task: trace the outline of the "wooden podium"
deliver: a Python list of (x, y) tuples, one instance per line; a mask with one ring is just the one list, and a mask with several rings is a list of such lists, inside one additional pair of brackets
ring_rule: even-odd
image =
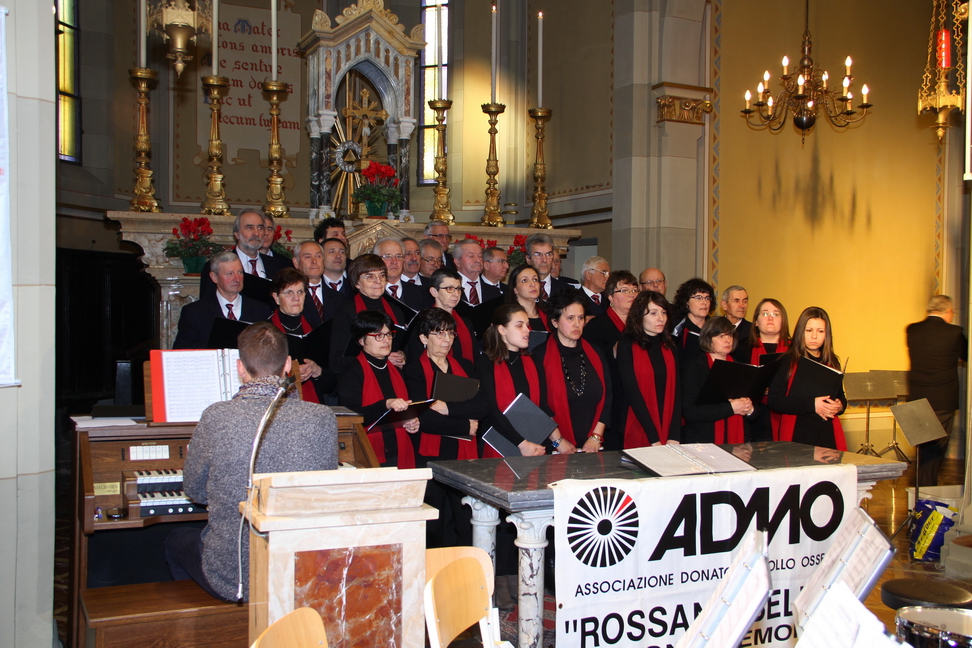
[(366, 469), (255, 475), (251, 511), (241, 502), (241, 512), (251, 520), (250, 562), (249, 636), (251, 644), (268, 625), (295, 609), (306, 605), (319, 610), (324, 620), (330, 648), (379, 645), (405, 647), (424, 645), (423, 593), (425, 582), (425, 522), (438, 516), (437, 510), (423, 503), (426, 483), (432, 477), (431, 469), (372, 468)]

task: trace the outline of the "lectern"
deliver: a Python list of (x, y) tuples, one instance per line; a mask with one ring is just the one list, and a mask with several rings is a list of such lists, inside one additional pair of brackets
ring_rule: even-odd
[(249, 637), (251, 643), (270, 624), (296, 608), (307, 606), (317, 609), (324, 620), (330, 647), (347, 648), (354, 646), (421, 646), (424, 642), (423, 592), (425, 581), (425, 521), (436, 518), (439, 511), (423, 503), (429, 469), (400, 470), (393, 468), (367, 469), (267, 474), (256, 474), (248, 511), (246, 502), (240, 504), (241, 511), (250, 521), (250, 568)]

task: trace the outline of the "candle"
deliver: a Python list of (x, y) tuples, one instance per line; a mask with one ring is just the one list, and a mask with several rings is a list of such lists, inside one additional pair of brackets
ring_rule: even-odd
[(744, 96), (745, 97), (746, 107), (747, 110), (750, 109), (751, 94), (749, 90), (747, 89)]
[(757, 87), (757, 96), (759, 100), (762, 100), (762, 97), (764, 93), (764, 86), (762, 82), (760, 82)]
[(861, 89), (862, 95), (862, 103), (866, 104), (867, 102), (867, 96), (869, 91), (867, 86), (868, 85), (864, 84)]
[(845, 75), (850, 77), (851, 73), (852, 60), (850, 56), (848, 56), (845, 60)]
[(824, 90), (826, 90), (828, 86), (829, 75), (827, 71), (824, 71), (822, 75), (822, 86)]
[(212, 19), (212, 75), (218, 75), (218, 34), (219, 30), (218, 15), (219, 5), (218, 0), (213, 0)]
[(496, 85), (497, 65), (498, 43), (497, 12), (497, 8), (495, 4), (492, 7), (492, 31), (491, 54), (491, 103), (496, 103)]
[(767, 100), (768, 112), (768, 116), (772, 117), (773, 111), (773, 99), (774, 98), (770, 97)]
[(937, 67), (940, 69), (952, 68), (951, 59), (951, 48), (950, 50), (951, 37), (950, 30), (946, 29), (942, 29), (938, 31), (936, 54)]
[(846, 109), (849, 113), (850, 112), (852, 107), (852, 100), (853, 96), (852, 92), (847, 92), (846, 99)]
[(763, 80), (767, 87), (768, 87), (768, 82), (770, 78), (770, 74), (768, 70), (766, 70), (763, 76)]
[(138, 67), (142, 68), (146, 68), (147, 50), (147, 0), (141, 0), (139, 4), (139, 8), (138, 27), (139, 31), (138, 48)]
[(277, 44), (277, 23), (276, 0), (271, 0), (271, 36), (272, 58), (272, 80), (277, 82), (278, 78), (277, 65), (278, 67)]
[(850, 84), (850, 78), (845, 76), (843, 79), (842, 84), (843, 90), (845, 95), (847, 95)]
[(800, 94), (804, 94), (804, 90), (805, 80), (802, 74), (798, 76), (798, 93)]
[(788, 68), (789, 60), (787, 56), (784, 56), (782, 60), (783, 76), (787, 76), (788, 74)]
[(439, 4), (436, 11), (437, 23), (437, 28), (438, 50), (437, 54), (438, 66), (436, 81), (437, 87), (437, 97), (444, 100), (443, 87), (443, 66), (444, 50), (442, 24), (442, 14), (443, 6)]
[(538, 18), (538, 107), (543, 107), (543, 13), (539, 11)]

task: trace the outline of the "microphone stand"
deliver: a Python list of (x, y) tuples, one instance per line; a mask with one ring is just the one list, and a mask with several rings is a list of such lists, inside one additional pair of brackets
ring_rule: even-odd
[(243, 602), (242, 548), (243, 526), (244, 520), (248, 520), (252, 504), (253, 477), (257, 452), (264, 432), (272, 413), (281, 399), (287, 391), (295, 382), (294, 376), (286, 376), (266, 409), (259, 423), (254, 437), (249, 464), (248, 477), (246, 489), (247, 495), (244, 515), (241, 516), (238, 537), (238, 581), (237, 600)]

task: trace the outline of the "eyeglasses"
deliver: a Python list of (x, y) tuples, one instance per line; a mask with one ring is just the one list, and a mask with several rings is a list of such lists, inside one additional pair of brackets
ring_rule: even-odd
[(610, 271), (603, 271), (594, 269), (590, 269), (589, 272), (591, 272), (600, 275), (605, 278), (609, 277), (610, 273)]
[(305, 296), (306, 292), (303, 288), (298, 290), (287, 290), (280, 293), (282, 296), (287, 298), (300, 297)]
[(761, 311), (760, 316), (774, 319), (782, 317), (782, 313), (774, 311)]
[(614, 294), (635, 295), (639, 294), (640, 291), (638, 289), (630, 288), (626, 288), (622, 289), (614, 290)]
[(536, 252), (532, 252), (530, 256), (537, 259), (542, 259), (544, 258), (549, 259), (553, 259), (553, 251), (545, 252), (534, 251)]
[(400, 261), (404, 259), (404, 254), (385, 254), (380, 256), (382, 260), (386, 261), (394, 259)]
[(382, 282), (386, 281), (387, 277), (386, 273), (382, 272), (380, 273), (369, 273), (360, 275), (360, 279), (375, 283)]
[(651, 286), (658, 286), (667, 282), (664, 278), (660, 280), (654, 280), (642, 281), (640, 285)]
[(442, 259), (437, 257), (433, 257), (421, 257), (422, 260), (431, 265), (442, 265)]
[(384, 341), (386, 339), (392, 340), (395, 336), (395, 331), (388, 331), (390, 332), (378, 333), (367, 333), (366, 336), (374, 338), (378, 342)]
[(690, 299), (692, 299), (698, 301), (708, 302), (711, 301), (711, 297), (708, 295), (704, 295), (698, 294), (690, 297)]
[(460, 286), (442, 286), (436, 289), (436, 290), (440, 291), (444, 291), (450, 295), (462, 290)]
[(429, 334), (441, 339), (446, 339), (453, 340), (456, 336), (456, 332), (452, 331), (433, 331)]

